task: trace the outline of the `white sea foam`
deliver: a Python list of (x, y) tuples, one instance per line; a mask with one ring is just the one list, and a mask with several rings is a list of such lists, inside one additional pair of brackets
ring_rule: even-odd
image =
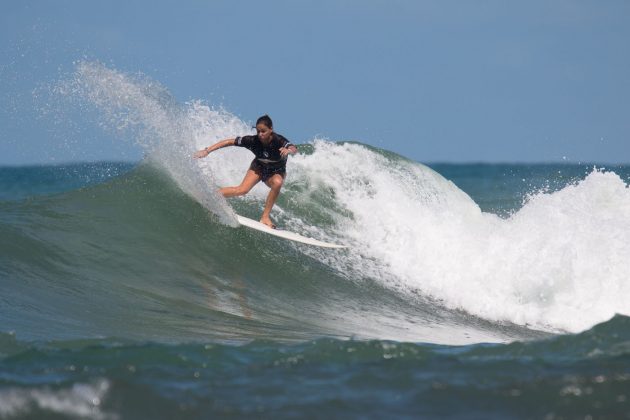
[(40, 388), (12, 388), (0, 389), (0, 418), (6, 418), (21, 417), (36, 412), (52, 413), (75, 418), (106, 419), (118, 419), (117, 415), (105, 412), (101, 409), (101, 405), (110, 387), (109, 381), (101, 380), (91, 384), (75, 384), (69, 388), (53, 389), (48, 387)]
[[(310, 177), (313, 183), (333, 191), (338, 203), (352, 214), (352, 220), (342, 221), (344, 239), (351, 242), (354, 255), (361, 255), (355, 268), (379, 279), (388, 286), (407, 291), (419, 291), (441, 301), (447, 307), (461, 309), (486, 319), (511, 322), (548, 330), (580, 331), (610, 318), (616, 313), (630, 314), (630, 189), (615, 173), (594, 171), (582, 181), (556, 192), (534, 194), (521, 209), (508, 219), (481, 212), (477, 205), (457, 187), (423, 165), (399, 160), (393, 161), (360, 145), (316, 142), (313, 155), (296, 157), (292, 170), (300, 177)], [(377, 260), (378, 272), (374, 272), (374, 265), (364, 263)]]

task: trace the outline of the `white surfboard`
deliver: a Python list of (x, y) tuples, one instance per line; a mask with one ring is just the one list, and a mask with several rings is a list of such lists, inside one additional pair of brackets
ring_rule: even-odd
[(239, 223), (244, 226), (266, 233), (279, 237), (290, 240), (310, 245), (328, 248), (347, 248), (346, 246), (337, 244), (329, 243), (306, 237), (289, 231), (271, 228), (264, 224), (254, 220), (238, 215), (236, 215)]

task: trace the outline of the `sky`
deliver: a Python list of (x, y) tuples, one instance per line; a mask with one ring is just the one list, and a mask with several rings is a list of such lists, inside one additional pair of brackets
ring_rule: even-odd
[(630, 1), (556, 1), (294, 0), (245, 1), (235, 0), (189, 1), (53, 1), (3, 0), (0, 4), (0, 165), (43, 164), (77, 161), (140, 159), (142, 152), (130, 142), (117, 141), (86, 116), (68, 114), (62, 122), (56, 113), (43, 112), (56, 104), (42, 104), (41, 90), (70, 75), (77, 60), (95, 60), (124, 73), (144, 75), (164, 85), (179, 102), (200, 100), (211, 106), (221, 106), (243, 120), (253, 122), (260, 114), (271, 114), (276, 130), (298, 144), (321, 138), (337, 141), (356, 141), (386, 149), (420, 162), (565, 162), (630, 163)]

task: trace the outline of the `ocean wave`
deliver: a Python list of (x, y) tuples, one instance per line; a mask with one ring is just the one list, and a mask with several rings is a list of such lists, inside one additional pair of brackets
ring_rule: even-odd
[[(533, 192), (523, 206), (506, 218), (482, 211), (467, 194), (430, 168), (395, 154), (358, 143), (317, 140), (299, 146), (301, 153), (288, 161), (288, 178), (272, 215), (280, 226), (310, 236), (351, 246), (342, 252), (305, 247), (234, 226), (234, 213), (257, 218), (268, 190), (260, 184), (246, 197), (227, 201), (216, 193), (217, 186), (238, 184), (252, 157), (241, 148), (223, 149), (200, 161), (191, 159), (191, 152), (228, 136), (250, 133), (249, 125), (223, 109), (213, 109), (198, 101), (179, 105), (160, 84), (143, 77), (133, 77), (98, 63), (80, 62), (73, 77), (57, 86), (61, 94), (85, 101), (103, 111), (105, 124), (116, 130), (132, 130), (133, 138), (147, 151), (146, 161), (131, 172), (107, 182), (56, 195), (2, 203), (0, 218), (0, 278), (3, 283), (6, 326), (37, 337), (116, 336), (170, 340), (206, 339), (247, 341), (263, 338), (296, 341), (320, 336), (370, 338), (457, 344), (542, 337), (549, 333), (582, 331), (619, 313), (629, 314), (630, 194), (627, 183), (614, 172), (598, 170), (553, 192)], [(47, 319), (56, 321), (52, 326), (42, 323)]]

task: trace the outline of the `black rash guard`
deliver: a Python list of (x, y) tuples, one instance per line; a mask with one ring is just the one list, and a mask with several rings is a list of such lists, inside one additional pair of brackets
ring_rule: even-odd
[(267, 173), (271, 174), (278, 173), (285, 173), (287, 159), (281, 157), (280, 148), (286, 148), (294, 145), (281, 134), (272, 133), (272, 139), (268, 145), (264, 145), (260, 140), (258, 135), (251, 135), (236, 138), (234, 145), (247, 148), (254, 153), (256, 157), (252, 163), (252, 169), (259, 167), (263, 173)]

